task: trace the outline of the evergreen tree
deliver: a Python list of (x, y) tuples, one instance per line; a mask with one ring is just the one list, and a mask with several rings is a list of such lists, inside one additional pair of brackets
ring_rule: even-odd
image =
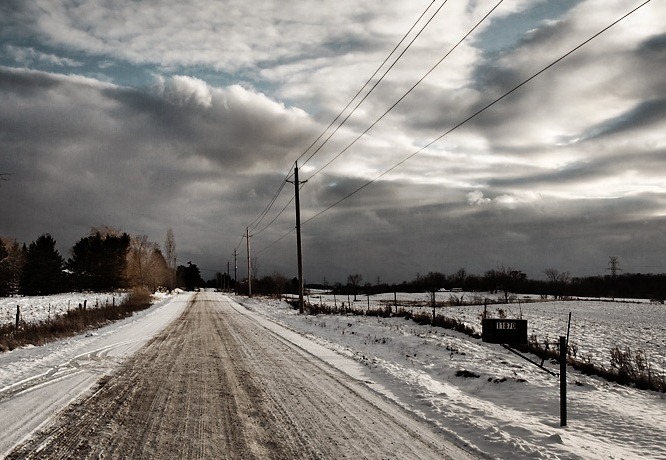
[(177, 267), (177, 277), (179, 281), (180, 286), (185, 288), (185, 290), (191, 291), (197, 288), (206, 286), (204, 280), (201, 278), (200, 271), (197, 265), (190, 262), (189, 261), (187, 266), (181, 265)]
[(130, 245), (130, 238), (128, 234), (114, 235), (108, 234), (103, 237), (99, 231), (78, 241), (72, 249), (72, 256), (68, 262), (68, 266), (72, 273), (75, 287), (82, 290), (103, 291), (110, 291), (125, 287), (127, 283), (126, 277), (127, 255)]
[(27, 250), (25, 264), (23, 268), (23, 275), (21, 281), (21, 293), (28, 295), (48, 295), (64, 291), (64, 279), (63, 272), (64, 260), (56, 249), (56, 241), (48, 234), (44, 234), (35, 241), (31, 243)]

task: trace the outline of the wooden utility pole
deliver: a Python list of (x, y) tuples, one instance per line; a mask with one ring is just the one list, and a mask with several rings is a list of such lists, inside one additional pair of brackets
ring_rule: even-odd
[(252, 275), (251, 271), (250, 248), (250, 242), (249, 227), (246, 227), (246, 234), (247, 256), (247, 263), (248, 285), (248, 297), (252, 298)]
[(296, 224), (297, 240), (297, 253), (298, 275), (299, 312), (304, 314), (304, 288), (303, 273), (302, 254), (301, 231), (300, 204), (300, 195), (299, 191), (300, 185), (298, 173), (298, 167), (296, 162), (294, 169), (294, 173), (295, 197)]

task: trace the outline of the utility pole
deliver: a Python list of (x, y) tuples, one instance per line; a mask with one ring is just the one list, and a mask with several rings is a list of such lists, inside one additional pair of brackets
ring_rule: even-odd
[(228, 291), (230, 291), (230, 263), (231, 262), (227, 261), (227, 271), (225, 279), (226, 289)]
[(294, 172), (295, 198), (296, 223), (297, 241), (297, 253), (298, 275), (299, 312), (304, 314), (304, 288), (303, 273), (302, 254), (301, 231), (300, 204), (300, 195), (299, 191), (300, 185), (298, 173), (298, 166), (295, 162)]
[(238, 250), (234, 249), (234, 285), (235, 285), (237, 278), (237, 251)]
[(252, 275), (251, 271), (250, 252), (250, 242), (249, 227), (246, 227), (246, 233), (247, 255), (247, 263), (248, 285), (248, 297), (252, 298)]

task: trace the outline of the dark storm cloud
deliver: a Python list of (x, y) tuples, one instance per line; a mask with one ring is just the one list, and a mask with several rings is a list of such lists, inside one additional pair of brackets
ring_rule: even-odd
[[(0, 206), (5, 214), (0, 233), (28, 241), (47, 231), (70, 245), (93, 225), (108, 224), (161, 241), (168, 226), (174, 229), (181, 254), (207, 268), (220, 268), (233, 251), (246, 227), (266, 208), (296, 158), (344, 106), (424, 9), (414, 2), (363, 3), (351, 0), (286, 2), (210, 1), (116, 2), (10, 1), (0, 3), (0, 61), (11, 66), (30, 66), (32, 70), (0, 67), (0, 172), (14, 173), (0, 188)], [(304, 226), (306, 277), (311, 281), (345, 281), (347, 273), (362, 272), (366, 281), (397, 281), (432, 270), (481, 272), (498, 264), (513, 265), (537, 277), (546, 266), (579, 273), (603, 271), (609, 254), (653, 259), (664, 253), (664, 242), (656, 236), (666, 214), (664, 195), (664, 52), (664, 10), (656, 1), (468, 123), (402, 164), (411, 154), (626, 12), (626, 2), (593, 0), (535, 5), (527, 0), (503, 4), (477, 32), (481, 38), (466, 40), (450, 57), (362, 139), (302, 187), (302, 218), (312, 217), (401, 162), (398, 167)], [(305, 179), (339, 152), (409, 89), (495, 2), (448, 2), (415, 44), (323, 150), (301, 170)], [(275, 268), (294, 276), (293, 232), (293, 185), (287, 183), (272, 209), (254, 229), (251, 239), (267, 275)], [(501, 41), (488, 46), (484, 28)], [(65, 76), (37, 70), (80, 73)], [(518, 23), (520, 27), (504, 32), (505, 26)]]
[[(305, 115), (268, 100), (265, 96), (239, 88), (214, 89), (194, 80), (184, 80), (169, 92), (157, 89), (147, 92), (114, 86), (76, 77), (66, 77), (22, 70), (0, 68), (0, 92), (5, 102), (0, 108), (0, 171), (13, 174), (0, 193), (0, 206), (5, 214), (17, 217), (3, 223), (3, 235), (29, 239), (47, 231), (62, 239), (65, 248), (95, 225), (108, 224), (130, 232), (151, 234), (158, 242), (169, 225), (183, 233), (191, 232), (205, 239), (202, 234), (222, 224), (235, 231), (246, 222), (246, 212), (257, 212), (278, 181), (263, 169), (254, 169), (282, 163), (291, 143), (299, 142), (308, 123)], [(257, 205), (247, 206), (253, 196)], [(190, 243), (181, 242), (181, 248), (188, 248)], [(191, 251), (207, 251), (192, 246)], [(234, 215), (226, 212), (236, 208)]]
[(605, 121), (597, 126), (593, 126), (582, 133), (581, 138), (585, 140), (593, 139), (599, 137), (627, 132), (639, 128), (649, 128), (666, 119), (666, 98), (660, 98), (641, 102), (635, 107), (618, 116)]
[[(379, 210), (354, 206), (336, 208), (304, 227), (304, 251), (306, 259), (306, 270), (312, 282), (321, 282), (323, 274), (315, 269), (325, 262), (330, 269), (329, 279), (345, 280), (348, 274), (361, 272), (365, 281), (404, 279), (404, 273), (414, 276), (432, 271), (451, 273), (462, 267), (475, 274), (502, 265), (522, 269), (532, 277), (541, 278), (545, 269), (551, 267), (581, 275), (603, 274), (609, 255), (619, 255), (625, 262), (644, 260), (646, 265), (659, 265), (660, 256), (666, 249), (666, 242), (659, 236), (666, 218), (648, 217), (656, 204), (665, 205), (662, 196), (654, 195), (619, 199), (576, 200), (542, 203), (513, 207), (492, 202), (479, 206), (448, 204), (388, 208)], [(386, 190), (380, 187), (378, 195)], [(394, 189), (403, 187), (393, 184)]]
[(514, 176), (508, 174), (504, 177), (495, 178), (488, 180), (487, 185), (492, 189), (512, 189), (516, 187), (524, 189), (538, 189), (550, 185), (557, 185), (565, 188), (571, 184), (577, 184), (592, 181), (601, 177), (611, 177), (619, 171), (641, 170), (659, 174), (666, 174), (666, 165), (664, 161), (666, 157), (666, 150), (657, 150), (659, 151), (625, 153), (589, 159), (569, 164), (556, 170), (531, 174), (527, 173), (523, 170), (517, 170)]

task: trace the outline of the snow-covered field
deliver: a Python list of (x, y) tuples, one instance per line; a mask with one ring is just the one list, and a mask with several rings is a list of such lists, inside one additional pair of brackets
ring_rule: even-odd
[(44, 321), (59, 315), (65, 314), (68, 310), (77, 308), (85, 302), (87, 308), (93, 308), (107, 304), (115, 303), (117, 305), (125, 299), (127, 293), (81, 293), (77, 292), (46, 296), (31, 296), (9, 297), (0, 298), (0, 324), (10, 323), (14, 323), (16, 319), (17, 306), (20, 307), (21, 318), (24, 322), (29, 323)]
[[(621, 386), (568, 369), (568, 426), (560, 427), (559, 380), (498, 346), (452, 331), (420, 325), (400, 317), (388, 318), (346, 315), (301, 316), (286, 303), (275, 300), (234, 297), (256, 316), (260, 315), (266, 328), (270, 320), (289, 329), (292, 337), (284, 337), (347, 373), (351, 361), (361, 366), (354, 376), (451, 437), (493, 458), (582, 459), (666, 459), (666, 395)], [(0, 438), (0, 454), (48, 418), (49, 414), (66, 404), (112, 369), (181, 312), (190, 298), (190, 294), (164, 299), (150, 309), (99, 330), (40, 347), (28, 347), (0, 354), (0, 419), (5, 420)], [(608, 347), (619, 346), (645, 350), (655, 366), (664, 367), (666, 309), (662, 306), (633, 303), (608, 303), (590, 300), (571, 302), (543, 302), (488, 306), (494, 316), (500, 307), (510, 316), (528, 318), (529, 333), (554, 339), (566, 332), (567, 313), (572, 312), (571, 341), (578, 344), (580, 356), (589, 354), (602, 363), (609, 364)], [(480, 330), (479, 316), (484, 306), (440, 308), (438, 313), (459, 319)], [(45, 298), (39, 305), (77, 305), (84, 299), (77, 294)], [(13, 298), (1, 304), (3, 309), (29, 298)], [(462, 369), (479, 376), (468, 378), (456, 375)], [(359, 296), (358, 306), (367, 305), (367, 299)], [(449, 294), (441, 293), (436, 300), (446, 300)], [(324, 348), (335, 356), (322, 357)], [(370, 298), (370, 302), (379, 305), (381, 298)], [(421, 300), (429, 301), (429, 294), (421, 294)], [(545, 363), (557, 372), (558, 365)]]
[[(610, 349), (618, 347), (622, 350), (629, 348), (633, 353), (642, 350), (656, 373), (666, 374), (666, 306), (642, 300), (607, 301), (596, 299), (561, 301), (541, 301), (538, 296), (522, 296), (509, 304), (488, 304), (487, 309), (488, 317), (499, 318), (500, 310), (509, 318), (520, 318), (528, 320), (528, 333), (536, 336), (540, 343), (556, 343), (559, 336), (566, 336), (569, 313), (572, 314), (569, 343), (577, 348), (577, 359), (589, 359), (594, 364), (610, 368)], [(352, 296), (334, 297), (330, 294), (316, 293), (309, 297), (310, 303), (341, 307), (350, 305), (360, 310), (390, 306), (396, 310), (393, 302), (397, 300), (398, 309), (427, 314), (432, 314), (430, 293), (390, 293), (367, 297), (358, 295), (355, 302)], [(484, 305), (469, 305), (465, 306), (437, 307), (437, 314), (458, 320), (481, 333), (481, 316), (484, 310)], [(437, 292), (436, 303), (447, 302), (453, 296), (466, 302), (474, 300), (483, 304), (483, 299), (502, 300), (503, 294)]]
[[(617, 385), (596, 377), (585, 376), (571, 369), (568, 373), (568, 425), (560, 428), (559, 399), (559, 379), (549, 375), (497, 345), (489, 344), (453, 331), (418, 325), (406, 319), (339, 315), (303, 316), (283, 302), (264, 299), (243, 299), (245, 306), (321, 344), (365, 365), (370, 381), (378, 382), (388, 397), (466, 443), (497, 459), (514, 458), (650, 459), (665, 458), (666, 395)], [(666, 311), (665, 307), (646, 304), (577, 301), (573, 302), (552, 302), (492, 307), (505, 309), (510, 317), (522, 315), (528, 320), (529, 333), (551, 338), (565, 335), (568, 313), (572, 311), (571, 341), (580, 344), (579, 353), (591, 355), (609, 365), (606, 348), (617, 345), (645, 349), (655, 365), (663, 366), (666, 331)], [(479, 315), (484, 307), (449, 307), (450, 314), (480, 329)], [(462, 370), (475, 373), (479, 378), (466, 378), (455, 375)], [(554, 372), (559, 370), (557, 365), (549, 364)], [(368, 300), (359, 297), (359, 304)]]

